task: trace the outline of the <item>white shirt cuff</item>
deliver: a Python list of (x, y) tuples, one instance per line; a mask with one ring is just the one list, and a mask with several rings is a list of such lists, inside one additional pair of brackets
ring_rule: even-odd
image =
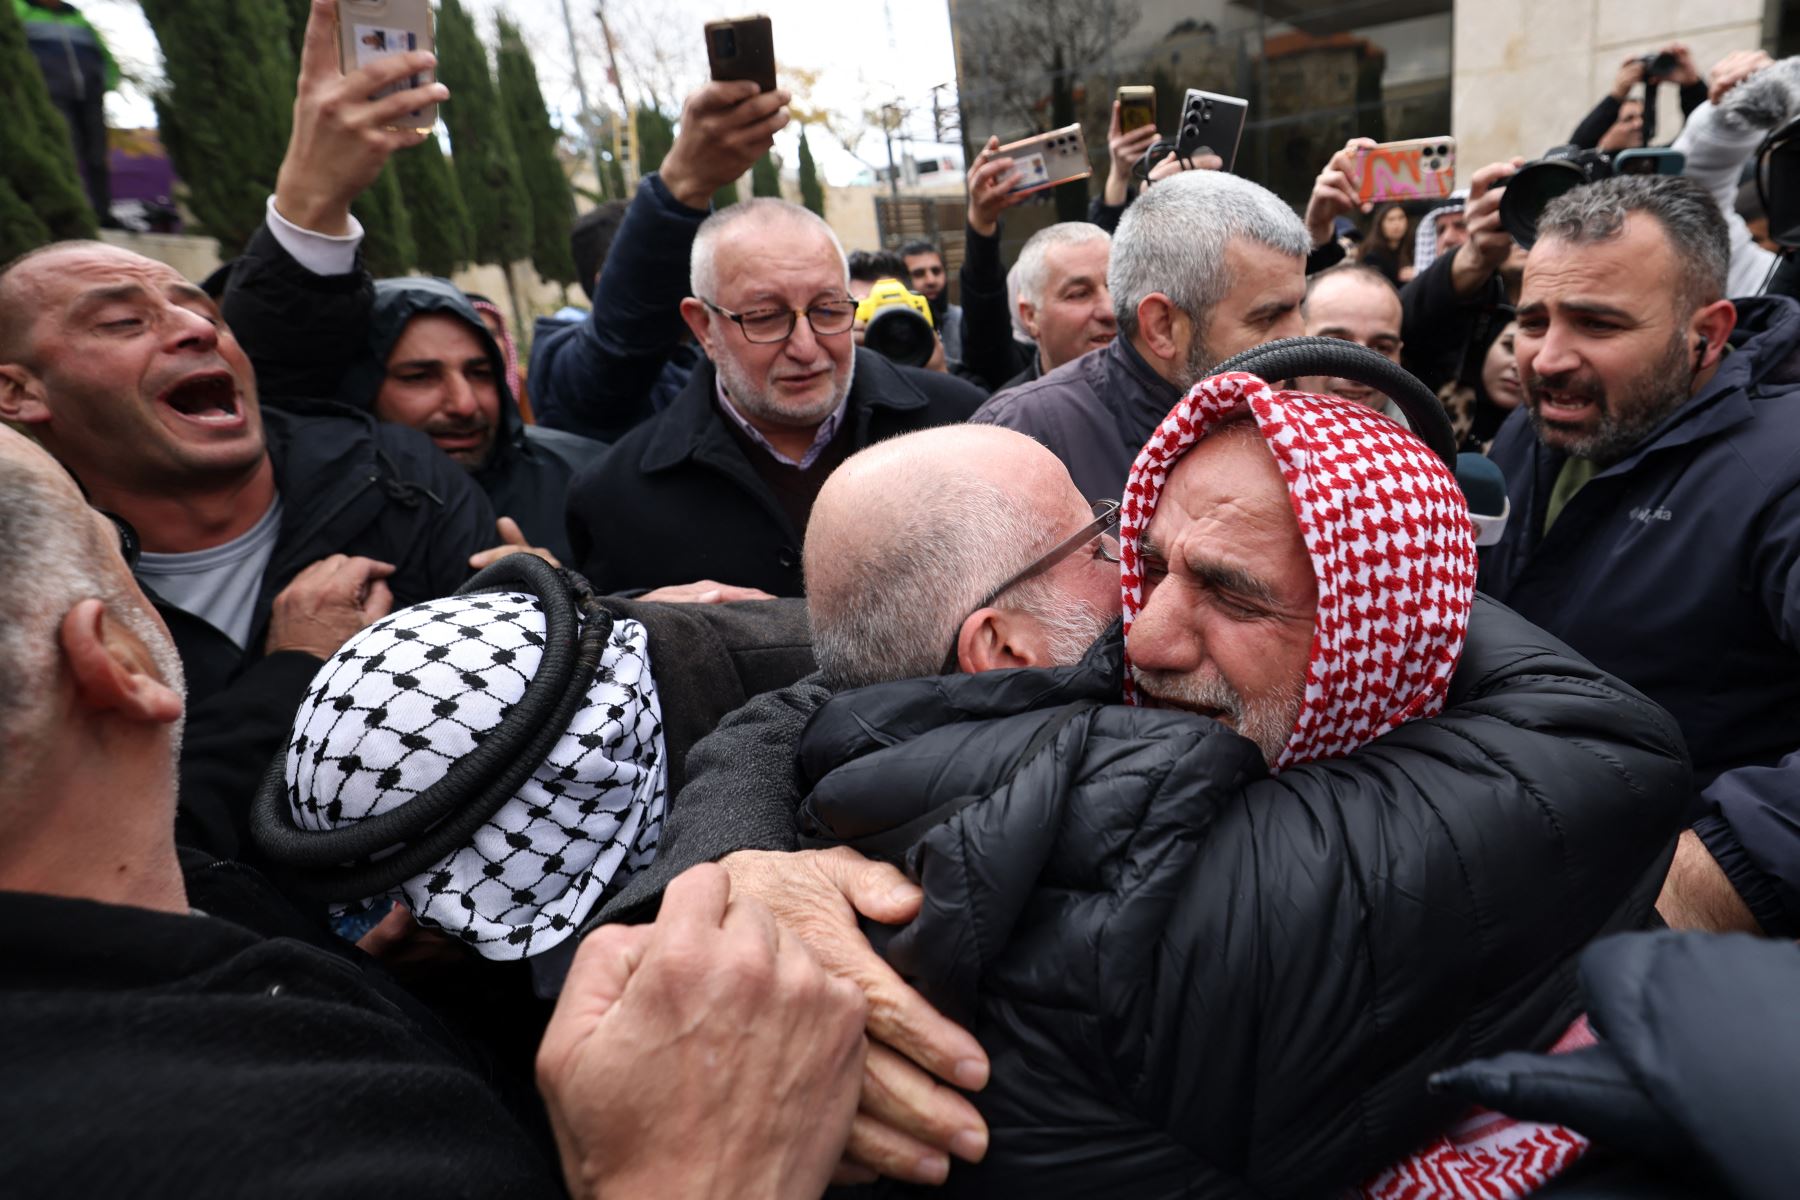
[(357, 252), (364, 237), (364, 229), (354, 215), (349, 216), (350, 233), (339, 236), (325, 235), (299, 227), (279, 214), (272, 194), (266, 203), (266, 222), (271, 234), (279, 245), (304, 268), (318, 276), (338, 276), (350, 274), (355, 268)]

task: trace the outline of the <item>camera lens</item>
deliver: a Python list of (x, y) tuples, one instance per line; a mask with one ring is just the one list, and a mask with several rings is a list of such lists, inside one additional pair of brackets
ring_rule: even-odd
[(1536, 241), (1538, 220), (1546, 206), (1557, 197), (1592, 180), (1582, 165), (1563, 159), (1547, 159), (1524, 166), (1506, 182), (1499, 213), (1503, 226), (1521, 246), (1528, 248)]
[(737, 56), (736, 34), (734, 29), (726, 28), (715, 32), (715, 44), (718, 56), (722, 58), (732, 58)]
[(890, 305), (879, 310), (869, 321), (864, 332), (864, 346), (899, 364), (913, 366), (924, 366), (931, 358), (937, 346), (931, 324), (915, 310), (903, 305)]

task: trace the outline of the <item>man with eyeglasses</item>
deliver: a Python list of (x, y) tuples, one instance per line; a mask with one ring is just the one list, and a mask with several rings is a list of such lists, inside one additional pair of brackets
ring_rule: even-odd
[(689, 267), (690, 295), (679, 312), (707, 356), (669, 410), (620, 439), (605, 456), (577, 476), (570, 490), (569, 521), (576, 566), (604, 590), (651, 589), (703, 579), (781, 597), (803, 595), (800, 538), (825, 478), (856, 451), (887, 437), (966, 419), (983, 400), (979, 390), (962, 380), (894, 364), (855, 345), (845, 254), (833, 233), (816, 215), (784, 201), (762, 198), (735, 204), (708, 217), (694, 237)]

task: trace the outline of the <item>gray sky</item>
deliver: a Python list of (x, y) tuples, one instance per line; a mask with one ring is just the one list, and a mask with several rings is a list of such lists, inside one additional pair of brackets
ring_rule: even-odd
[[(655, 93), (668, 107), (707, 77), (702, 27), (706, 21), (757, 11), (772, 17), (778, 64), (818, 74), (811, 103), (847, 116), (852, 135), (862, 124), (855, 118), (865, 109), (895, 99), (922, 112), (911, 129), (921, 139), (930, 137), (931, 87), (954, 82), (954, 64), (946, 0), (606, 0), (626, 92), (634, 102)], [(520, 26), (530, 44), (547, 102), (555, 113), (578, 111), (571, 50), (559, 0), (464, 0), (489, 32), (493, 12), (507, 12)], [(80, 6), (105, 37), (128, 74), (154, 81), (159, 71), (156, 41), (135, 0), (81, 0)], [(591, 99), (617, 105), (617, 92), (608, 81), (594, 0), (569, 0), (576, 28), (575, 42)], [(828, 181), (850, 183), (865, 167), (856, 158), (815, 134), (809, 141)], [(142, 126), (154, 123), (153, 109), (141, 88), (108, 99), (109, 118), (115, 125)], [(881, 137), (865, 131), (856, 148), (863, 160), (876, 164), (886, 159)], [(792, 129), (777, 140), (777, 151), (792, 165), (798, 136)]]

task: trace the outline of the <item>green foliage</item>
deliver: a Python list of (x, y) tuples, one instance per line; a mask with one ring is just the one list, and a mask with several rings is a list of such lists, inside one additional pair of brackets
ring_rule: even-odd
[(715, 211), (737, 203), (740, 199), (737, 182), (734, 180), (717, 190), (713, 195), (711, 201), (712, 206)]
[(752, 170), (752, 195), (758, 197), (781, 197), (781, 190), (779, 172), (771, 153), (766, 153), (754, 163)]
[(609, 199), (630, 199), (622, 164), (617, 157), (607, 159), (604, 176)]
[(808, 142), (806, 129), (803, 124), (800, 132), (798, 174), (802, 205), (820, 217), (824, 216), (824, 193), (818, 178), (816, 167)]
[(94, 237), (96, 220), (80, 182), (66, 124), (51, 102), (42, 77), (27, 44), (24, 28), (12, 4), (0, 5), (0, 115), (0, 158), (5, 170), (0, 175), (0, 264), (49, 240)]
[(473, 239), (469, 216), (456, 179), (436, 137), (431, 137), (419, 146), (400, 150), (390, 164), (404, 199), (415, 248), (412, 264), (429, 274), (447, 277), (474, 260)]
[(289, 39), (296, 71), (301, 58), (305, 40), (305, 34), (310, 14), (311, 0), (279, 0), (287, 9), (289, 20)]
[(528, 201), (531, 228), (530, 249), (532, 262), (541, 278), (566, 284), (577, 282), (568, 244), (569, 232), (576, 215), (573, 194), (557, 153), (558, 135), (551, 123), (531, 58), (516, 25), (503, 16), (498, 19), (497, 87), (501, 104), (520, 164), (521, 178)]
[(373, 185), (353, 202), (352, 211), (365, 230), (362, 252), (369, 271), (378, 279), (407, 274), (417, 263), (418, 252), (406, 203), (394, 165), (391, 159)]
[(475, 260), (504, 266), (529, 256), (531, 245), (531, 214), (517, 154), (498, 100), (485, 51), (472, 20), (457, 0), (442, 0), (437, 28), (438, 38), (439, 78), (448, 88), (452, 99), (441, 109), (450, 133), (453, 164), (473, 232)]
[(636, 131), (639, 147), (639, 175), (646, 175), (658, 169), (661, 163), (673, 146), (674, 130), (673, 121), (656, 106), (639, 107), (636, 116)]
[(235, 256), (261, 222), (288, 139), (298, 62), (293, 58), (288, 5), (261, 0), (142, 0), (142, 10), (155, 32), (164, 56), (166, 82), (155, 101), (162, 140), (187, 189), (186, 201), (204, 232), (219, 239), (224, 255)]

